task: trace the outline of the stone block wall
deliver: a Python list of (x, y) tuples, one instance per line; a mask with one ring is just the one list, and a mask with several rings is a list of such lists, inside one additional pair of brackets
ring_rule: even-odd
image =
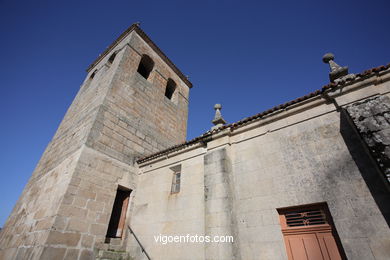
[(347, 107), (347, 110), (361, 136), (367, 145), (372, 155), (389, 183), (390, 185), (390, 98), (387, 96), (381, 95), (383, 96), (378, 96), (357, 102)]
[[(225, 147), (220, 149), (209, 151), (204, 157), (204, 175), (205, 209), (205, 234), (212, 236), (221, 236), (228, 235), (238, 238), (237, 233), (237, 227), (235, 211), (233, 208), (234, 192), (234, 185), (231, 167), (231, 160), (228, 154), (228, 148)], [(237, 259), (237, 260), (241, 259), (237, 240), (232, 243), (221, 244), (215, 243), (209, 243), (205, 244), (205, 260), (219, 259), (222, 260)]]
[[(332, 96), (334, 104), (319, 97), (301, 105), (264, 118), (233, 130), (227, 129), (213, 135), (206, 143), (204, 148), (194, 148), (190, 146), (162, 157), (143, 162), (140, 166), (143, 181), (138, 188), (137, 194), (143, 194), (135, 202), (139, 207), (133, 223), (143, 237), (143, 241), (150, 246), (152, 259), (167, 259), (194, 250), (186, 245), (179, 248), (170, 245), (171, 255), (161, 257), (160, 252), (166, 252), (167, 246), (154, 243), (151, 230), (165, 234), (183, 234), (181, 220), (169, 225), (169, 230), (162, 228), (157, 221), (163, 219), (163, 224), (167, 213), (164, 194), (161, 208), (154, 205), (156, 198), (154, 192), (149, 186), (165, 183), (167, 191), (170, 183), (169, 168), (177, 164), (191, 165), (203, 158), (203, 166), (191, 167), (188, 172), (183, 172), (183, 188), (175, 197), (180, 200), (187, 189), (204, 189), (204, 194), (194, 194), (193, 200), (204, 200), (204, 204), (188, 204), (181, 215), (204, 213), (204, 233), (199, 229), (200, 234), (209, 235), (234, 235), (234, 244), (204, 244), (204, 256), (191, 254), (191, 259), (226, 259), (227, 255), (235, 259), (287, 259), (285, 244), (281, 228), (278, 209), (317, 203), (327, 203), (344, 252), (348, 259), (368, 259), (373, 260), (390, 258), (390, 232), (384, 213), (375, 196), (379, 194), (384, 202), (384, 193), (375, 193), (366, 178), (367, 174), (372, 175), (377, 173), (376, 167), (355, 137), (343, 116), (343, 108), (372, 101), (371, 97), (375, 94), (388, 91), (385, 85), (363, 84), (346, 88)], [(189, 187), (185, 176), (202, 174), (204, 178), (203, 182), (192, 182)], [(386, 108), (387, 97), (383, 95), (380, 102), (376, 102), (377, 109)], [(144, 228), (154, 224), (154, 228), (144, 232)], [(374, 114), (380, 116), (383, 111)], [(189, 225), (192, 221), (186, 220)]]
[[(140, 141), (146, 141), (145, 146), (148, 151), (157, 151), (172, 145), (185, 141), (188, 109), (188, 95), (189, 88), (161, 60), (136, 34), (130, 40), (131, 47), (127, 45), (123, 50), (123, 57), (119, 66), (116, 76), (113, 81), (111, 89), (106, 99), (105, 104), (108, 109), (128, 119), (128, 126), (138, 130)], [(154, 67), (148, 79), (143, 78), (136, 70), (143, 54), (148, 54), (155, 63)], [(164, 94), (168, 77), (171, 78), (178, 84), (172, 100), (167, 99)]]
[(35, 175), (44, 174), (82, 146), (86, 142), (93, 124), (98, 113), (100, 107), (107, 93), (109, 84), (112, 77), (113, 71), (107, 71), (105, 67), (96, 72), (95, 78), (91, 79), (89, 74), (86, 79), (64, 117), (54, 136), (48, 145), (33, 174)]
[[(138, 184), (131, 216), (131, 226), (140, 241), (152, 259), (168, 259), (172, 260), (193, 259), (204, 259), (205, 255), (205, 245), (202, 243), (168, 243), (164, 245), (160, 242), (156, 242), (154, 236), (165, 235), (192, 235), (203, 235), (205, 232), (205, 217), (204, 166), (203, 157), (197, 151), (194, 153), (190, 153), (189, 158), (181, 158), (180, 161), (169, 162), (162, 164), (158, 164), (142, 169)], [(171, 194), (173, 172), (172, 167), (181, 166), (181, 179), (180, 192)], [(131, 250), (131, 255), (135, 255)]]
[(390, 233), (388, 227), (343, 139), (340, 133), (340, 116), (337, 111), (326, 115), (293, 125), (238, 144), (233, 146), (233, 172), (236, 177), (237, 192), (236, 197), (240, 246), (243, 259), (250, 259), (256, 256), (260, 259), (286, 259), (286, 252), (280, 225), (277, 209), (287, 207), (326, 202), (328, 205), (347, 257), (353, 259), (381, 259), (385, 256), (389, 256), (390, 251), (385, 252), (390, 242), (387, 237)]
[[(97, 116), (87, 143), (91, 147), (124, 162), (132, 164), (136, 158), (156, 152), (185, 141), (186, 133), (188, 109), (188, 95), (189, 88), (168, 67), (135, 33), (128, 40), (131, 45), (118, 46), (119, 51), (112, 66), (117, 66), (110, 87)], [(155, 66), (148, 79), (141, 76), (136, 70), (143, 54), (147, 54), (154, 60)], [(178, 85), (172, 100), (167, 99), (164, 94), (168, 78), (173, 78)]]
[(76, 167), (81, 151), (78, 150), (54, 168), (43, 175), (32, 177), (26, 186), (21, 196), (4, 226), (0, 234), (0, 259), (39, 259), (43, 251), (45, 251), (44, 246), (52, 229), (56, 229), (57, 224), (57, 214), (62, 203), (73, 172)]
[[(4, 228), (0, 238), (0, 256), (9, 259), (93, 259), (97, 254), (97, 250), (106, 249), (105, 238), (116, 193), (119, 185), (135, 192), (138, 173), (133, 164), (135, 159), (176, 144), (185, 140), (186, 132), (189, 88), (136, 32), (132, 32), (119, 42), (109, 54), (97, 63), (87, 76), (76, 97), (66, 114), (51, 142), (50, 142)], [(137, 71), (141, 56), (144, 52), (154, 59), (155, 67), (147, 81)], [(172, 100), (168, 100), (164, 95), (167, 78), (173, 78), (178, 86)], [(113, 61), (107, 61), (115, 52), (116, 56)]]
[(118, 185), (121, 185), (135, 191), (137, 179), (135, 173), (136, 169), (102, 153), (85, 146), (82, 151), (79, 161), (64, 195), (63, 200), (59, 207), (54, 224), (51, 229), (45, 245), (48, 248), (52, 247), (49, 252), (57, 251), (59, 255), (64, 250), (66, 257), (69, 253), (77, 257), (71, 259), (93, 259), (97, 254), (97, 250), (106, 248), (104, 241)]
[[(57, 167), (34, 183), (34, 189), (25, 189), (27, 191), (36, 189), (34, 194), (27, 193), (23, 195), (17, 206), (19, 210), (14, 210), (14, 214), (10, 217), (2, 233), (2, 249), (0, 253), (0, 259), (93, 259), (97, 254), (97, 250), (106, 248), (104, 241), (118, 184), (136, 190), (136, 169), (85, 146), (76, 153)], [(41, 189), (43, 193), (38, 192), (37, 189)]]
[[(45, 259), (45, 255), (51, 256), (58, 253), (59, 258), (62, 253), (66, 255), (66, 250), (60, 250), (52, 249), (49, 242), (53, 239), (53, 231), (57, 232), (58, 225), (64, 224), (58, 214), (63, 210), (63, 205), (68, 204), (68, 186), (72, 185), (73, 178), (80, 161), (83, 148), (89, 137), (100, 107), (108, 90), (109, 83), (113, 73), (102, 68), (98, 71), (92, 80), (88, 76), (66, 114), (53, 138), (47, 147), (23, 192), (4, 227), (7, 232), (2, 232), (0, 240), (0, 253), (7, 253), (7, 259), (18, 259), (22, 258), (39, 259)], [(77, 237), (71, 234), (69, 239), (63, 235), (58, 233), (58, 244), (61, 240), (65, 246), (68, 243), (78, 243)], [(31, 243), (25, 244), (29, 236), (34, 236)], [(82, 214), (75, 210), (71, 214)], [(70, 237), (73, 242), (69, 242)]]

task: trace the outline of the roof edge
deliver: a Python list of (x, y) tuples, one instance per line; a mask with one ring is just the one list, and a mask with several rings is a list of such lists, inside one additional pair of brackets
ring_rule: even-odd
[(128, 35), (133, 31), (137, 32), (138, 35), (157, 53), (163, 61), (167, 63), (168, 65), (179, 77), (189, 88), (192, 88), (192, 84), (189, 80), (176, 66), (162, 51), (150, 38), (140, 27), (138, 23), (134, 23), (129, 27), (108, 47), (89, 65), (86, 71), (89, 72), (116, 46)]
[(273, 113), (277, 111), (286, 109), (286, 108), (302, 102), (314, 97), (320, 96), (326, 92), (336, 91), (335, 90), (346, 85), (350, 85), (359, 81), (367, 79), (373, 76), (382, 71), (384, 71), (390, 68), (390, 62), (389, 64), (373, 68), (362, 72), (356, 75), (355, 79), (349, 79), (345, 82), (334, 83), (330, 83), (324, 86), (320, 89), (298, 98), (280, 105), (278, 105), (272, 108), (233, 123), (222, 126), (212, 131), (208, 131), (202, 135), (193, 139), (177, 145), (168, 148), (153, 154), (144, 157), (137, 160), (137, 164), (141, 164), (179, 150), (184, 149), (189, 146), (193, 145), (199, 142), (204, 142), (210, 139), (212, 135), (222, 131), (223, 130), (228, 128), (231, 130), (233, 130), (265, 116)]

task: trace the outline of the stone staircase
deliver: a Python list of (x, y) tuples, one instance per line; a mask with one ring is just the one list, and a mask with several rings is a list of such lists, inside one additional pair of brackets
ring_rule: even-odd
[(128, 227), (129, 237), (127, 237), (127, 241), (123, 240), (119, 238), (110, 238), (109, 243), (105, 244), (105, 248), (100, 250), (96, 256), (96, 260), (151, 260), (151, 259), (144, 250), (138, 239), (133, 232), (130, 227)]
[(96, 260), (134, 260), (134, 258), (130, 257), (129, 253), (127, 252), (126, 251), (125, 245), (123, 245), (122, 240), (119, 238), (111, 238), (109, 242), (109, 243), (106, 244), (106, 249), (103, 249), (98, 252), (98, 257), (97, 255)]
[(96, 260), (148, 260), (148, 259), (145, 255), (140, 248), (130, 254), (130, 253), (126, 251), (105, 250), (100, 250), (98, 253), (98, 257), (97, 255)]

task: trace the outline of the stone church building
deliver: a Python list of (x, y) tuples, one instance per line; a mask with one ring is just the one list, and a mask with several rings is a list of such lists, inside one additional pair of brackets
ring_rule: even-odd
[[(214, 126), (205, 134), (186, 142), (188, 106), (192, 83), (135, 23), (109, 46), (87, 69), (88, 74), (53, 138), (50, 142), (0, 234), (0, 259), (60, 259), (208, 260), (351, 259), (390, 259), (390, 64), (351, 75), (347, 67), (339, 66), (330, 53), (322, 59), (330, 65), (330, 83), (312, 93), (231, 124), (227, 124), (223, 119), (220, 105), (215, 106)], [(162, 243), (156, 241), (156, 236), (232, 236), (234, 242), (202, 242)]]

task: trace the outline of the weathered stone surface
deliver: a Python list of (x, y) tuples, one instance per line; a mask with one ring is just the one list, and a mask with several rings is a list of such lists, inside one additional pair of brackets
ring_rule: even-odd
[(64, 258), (66, 250), (66, 248), (59, 248), (49, 247), (45, 247), (43, 250), (42, 254), (40, 258), (40, 259), (45, 260), (62, 259)]
[(77, 246), (80, 239), (80, 234), (76, 233), (66, 233), (54, 231), (50, 233), (50, 234), (47, 241), (47, 244), (52, 245), (74, 246), (73, 247)]
[(368, 146), (372, 155), (376, 161), (389, 182), (390, 182), (390, 158), (389, 154), (390, 142), (390, 122), (389, 118), (390, 110), (390, 98), (387, 96), (378, 96), (357, 102), (347, 107), (347, 110), (362, 137)]
[(83, 235), (82, 238), (81, 242), (81, 246), (87, 248), (91, 248), (93, 245), (94, 240), (94, 236), (90, 235)]
[[(277, 120), (244, 130), (233, 131), (228, 137), (216, 137), (203, 147), (189, 149), (181, 153), (171, 154), (166, 158), (153, 161), (141, 165), (141, 172), (132, 219), (132, 225), (153, 257), (180, 259), (184, 251), (193, 253), (193, 259), (281, 259), (287, 259), (284, 241), (277, 209), (287, 207), (326, 202), (329, 208), (347, 258), (386, 259), (389, 252), (386, 237), (390, 235), (388, 226), (381, 210), (376, 202), (364, 176), (365, 172), (375, 173), (374, 167), (367, 154), (351, 132), (345, 131), (341, 113), (330, 105), (321, 104), (317, 107), (299, 111), (286, 118), (282, 128)], [(237, 251), (231, 244), (223, 245), (205, 244), (198, 248), (186, 246), (186, 250), (181, 250), (174, 245), (169, 245), (170, 250), (178, 253), (173, 256), (166, 247), (154, 242), (152, 234), (185, 234), (189, 229), (208, 235), (233, 235)], [(171, 168), (176, 165), (182, 165), (182, 182), (181, 191), (173, 197), (169, 193), (172, 181)], [(204, 229), (194, 227), (202, 216)], [(180, 202), (190, 195), (190, 198), (183, 209)], [(206, 252), (204, 256), (195, 256), (197, 249)], [(357, 100), (362, 100), (362, 96), (352, 93)], [(203, 192), (192, 192), (203, 187)], [(187, 219), (190, 214), (198, 218)], [(233, 252), (239, 254), (232, 258)], [(199, 182), (199, 177), (203, 177), (203, 181)], [(386, 125), (381, 121), (380, 125)]]
[(94, 254), (92, 250), (88, 250), (84, 249), (85, 250), (82, 250), (79, 260), (94, 260), (95, 258)]
[[(227, 148), (223, 148), (207, 153), (204, 157), (204, 177), (205, 219), (205, 233), (210, 235), (229, 234), (233, 236), (237, 234), (235, 212), (233, 206), (233, 187), (231, 172), (231, 162), (228, 153)], [(240, 259), (240, 254), (237, 242), (230, 244), (225, 244), (222, 251), (221, 244), (205, 244), (205, 259), (219, 259), (223, 260), (234, 259)]]
[(78, 259), (79, 254), (79, 250), (77, 249), (67, 249), (66, 252), (64, 259), (65, 260), (71, 260)]
[(89, 230), (90, 233), (94, 235), (98, 235), (102, 236), (106, 234), (107, 229), (107, 225), (95, 224), (91, 224)]
[(89, 227), (89, 223), (83, 219), (71, 218), (68, 225), (67, 230), (72, 231), (80, 232), (83, 233), (87, 232)]

